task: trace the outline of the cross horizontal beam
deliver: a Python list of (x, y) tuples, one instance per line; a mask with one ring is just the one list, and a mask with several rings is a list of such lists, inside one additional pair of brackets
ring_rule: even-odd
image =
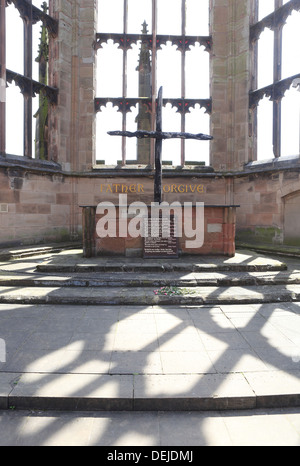
[(174, 132), (146, 131), (140, 130), (135, 132), (123, 131), (112, 131), (108, 132), (109, 135), (114, 136), (123, 136), (131, 138), (134, 137), (140, 139), (147, 138), (151, 138), (159, 140), (174, 139), (183, 139), (206, 140), (213, 140), (212, 136), (206, 135), (202, 133), (195, 134), (187, 133)]
[(169, 139), (183, 139), (206, 140), (212, 140), (214, 137), (201, 133), (195, 134), (180, 132), (162, 132), (162, 114), (163, 100), (162, 96), (163, 92), (163, 88), (161, 87), (158, 93), (156, 116), (156, 131), (149, 131), (139, 130), (135, 132), (123, 131), (111, 131), (107, 133), (112, 136), (134, 137), (138, 139), (147, 138), (152, 138), (156, 140), (155, 147), (155, 168), (154, 191), (154, 202), (158, 202), (160, 204), (162, 201), (162, 141)]

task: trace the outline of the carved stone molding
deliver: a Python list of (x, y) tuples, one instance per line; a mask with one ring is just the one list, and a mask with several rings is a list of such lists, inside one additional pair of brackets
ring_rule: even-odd
[[(110, 103), (115, 107), (117, 107), (119, 112), (126, 113), (130, 112), (132, 107), (136, 107), (137, 104), (146, 106), (151, 113), (152, 109), (152, 102), (150, 99), (132, 98), (95, 98), (95, 111), (100, 112), (102, 107), (106, 107)], [(163, 99), (163, 105), (171, 104), (171, 106), (177, 108), (177, 113), (184, 114), (190, 113), (190, 108), (195, 108), (197, 104), (201, 108), (205, 108), (205, 113), (211, 114), (212, 108), (212, 99)]]
[(11, 84), (13, 80), (20, 89), (21, 93), (25, 96), (34, 97), (38, 94), (44, 94), (52, 105), (56, 105), (58, 96), (58, 89), (48, 86), (42, 84), (38, 82), (17, 73), (13, 72), (9, 70), (6, 70), (6, 81)]
[[(107, 44), (109, 40), (112, 40), (114, 44), (118, 44), (120, 49), (125, 50), (131, 49), (133, 44), (138, 44), (139, 41), (148, 45), (149, 50), (152, 50), (153, 46), (153, 39), (152, 35), (146, 34), (114, 34), (96, 33), (95, 50), (102, 48), (103, 44)], [(209, 36), (179, 36), (157, 35), (156, 40), (156, 46), (157, 50), (161, 50), (162, 45), (167, 45), (168, 42), (177, 46), (177, 50), (182, 51), (189, 51), (191, 46), (195, 46), (196, 43), (200, 43), (201, 46), (204, 46), (206, 51), (210, 52), (212, 48), (212, 38)]]
[(21, 18), (25, 21), (32, 21), (32, 24), (36, 24), (37, 22), (41, 21), (48, 31), (52, 38), (57, 37), (58, 33), (58, 21), (53, 18), (38, 8), (31, 4), (26, 0), (6, 0), (6, 5), (13, 4), (18, 9)]
[(299, 78), (295, 78), (293, 81), (292, 85), (294, 88), (298, 88), (299, 93), (300, 91), (300, 76)]
[(212, 100), (210, 99), (190, 99), (187, 98), (183, 99), (164, 99), (163, 104), (165, 107), (167, 104), (171, 104), (172, 106), (177, 108), (177, 113), (184, 114), (190, 113), (191, 108), (195, 108), (197, 104), (201, 107), (199, 108), (205, 108), (205, 113), (210, 114), (211, 114), (212, 110)]
[(288, 17), (295, 11), (300, 11), (300, 0), (291, 0), (261, 20), (250, 27), (250, 39), (251, 43), (255, 43), (259, 38), (264, 29), (269, 27), (273, 32), (276, 28), (284, 26)]
[(293, 76), (282, 80), (277, 82), (273, 84), (257, 90), (255, 91), (251, 91), (249, 97), (249, 105), (251, 109), (256, 108), (261, 100), (265, 97), (269, 97), (270, 101), (279, 101), (283, 98), (286, 91), (291, 88), (292, 84), (293, 86), (296, 81), (300, 85), (300, 73)]

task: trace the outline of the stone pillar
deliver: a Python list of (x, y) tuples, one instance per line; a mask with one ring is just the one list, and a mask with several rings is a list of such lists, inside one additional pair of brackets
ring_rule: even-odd
[[(152, 93), (152, 74), (150, 52), (147, 45), (142, 43), (137, 71), (139, 72), (139, 97), (151, 99)], [(152, 127), (152, 116), (147, 104), (139, 104), (139, 112), (136, 120), (137, 122), (137, 129), (140, 130), (151, 131)], [(137, 144), (137, 162), (146, 165), (150, 164), (151, 144), (151, 139), (147, 139), (138, 139)], [(144, 21), (142, 32), (144, 34), (148, 33), (147, 25)]]
[(241, 170), (249, 158), (249, 110), (248, 97), (251, 72), (250, 67), (250, 55), (249, 36), (251, 0), (233, 0), (229, 1), (219, 0), (211, 0), (211, 29), (213, 40), (213, 52), (211, 62), (211, 90), (213, 105), (213, 110), (211, 122), (213, 138), (211, 153), (211, 164), (216, 171), (229, 171)]
[(58, 87), (59, 91), (58, 103), (57, 107), (52, 108), (50, 114), (50, 142), (49, 153), (50, 159), (60, 162), (65, 171), (74, 171), (78, 172), (89, 171), (94, 163), (95, 151), (95, 110), (94, 112), (96, 54), (93, 45), (95, 39), (97, 12), (97, 0), (50, 0), (50, 15), (59, 20), (59, 33), (57, 38), (50, 41), (50, 81), (48, 85)]
[(95, 35), (97, 31), (97, 12), (98, 0), (79, 0), (79, 27), (78, 34), (80, 39), (78, 52), (79, 58), (78, 64), (79, 68), (79, 86), (77, 98), (79, 99), (79, 111), (78, 115), (79, 119), (79, 148), (78, 167), (80, 171), (84, 170), (89, 171), (95, 163), (96, 151), (96, 115), (95, 111), (96, 83), (96, 52), (93, 46), (95, 41)]

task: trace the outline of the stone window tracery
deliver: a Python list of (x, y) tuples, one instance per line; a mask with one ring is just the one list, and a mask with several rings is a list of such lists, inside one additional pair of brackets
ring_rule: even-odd
[(1, 116), (0, 153), (4, 157), (8, 155), (20, 155), (30, 159), (49, 160), (47, 130), (48, 106), (57, 104), (58, 89), (50, 86), (48, 80), (49, 36), (56, 37), (58, 32), (58, 22), (48, 14), (48, 2), (40, 0), (1, 0), (0, 16), (1, 26), (0, 64), (1, 70), (1, 89), (0, 110)]
[(254, 0), (253, 5), (253, 12), (252, 25), (250, 29), (250, 36), (253, 58), (253, 76), (250, 94), (250, 109), (252, 110), (255, 133), (257, 140), (257, 159), (280, 158), (278, 157), (300, 155), (300, 131), (299, 127), (300, 113), (300, 92), (296, 92), (300, 87), (300, 67), (299, 52), (300, 30), (300, 0)]
[[(102, 0), (98, 0), (98, 31), (95, 44), (97, 52), (97, 96), (95, 100), (95, 107), (97, 114), (97, 159), (108, 165), (122, 165), (137, 164), (154, 166), (154, 141), (114, 140), (107, 135), (108, 130), (123, 130), (134, 131), (138, 129), (153, 130), (155, 123), (155, 104), (159, 87), (163, 85), (164, 103), (163, 116), (164, 130), (192, 132), (197, 126), (197, 131), (209, 134), (210, 118), (212, 104), (210, 96), (209, 75), (209, 61), (212, 48), (212, 40), (209, 34), (209, 0), (187, 0)], [(169, 142), (164, 148), (163, 159), (166, 163), (178, 166), (185, 166), (190, 159), (195, 163), (209, 163), (209, 145), (200, 148), (193, 145), (193, 141), (178, 141)], [(190, 154), (194, 154), (194, 162), (191, 158)]]

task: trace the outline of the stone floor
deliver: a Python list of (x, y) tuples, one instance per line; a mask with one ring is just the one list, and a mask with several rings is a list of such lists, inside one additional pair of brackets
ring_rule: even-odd
[[(219, 267), (215, 269), (203, 259), (191, 272), (188, 261), (182, 262), (178, 270), (155, 270), (157, 263), (150, 270), (128, 270), (121, 264), (122, 270), (116, 273), (116, 261), (106, 260), (106, 270), (70, 270), (70, 267), (86, 266), (76, 251), (44, 251), (31, 249), (0, 256), (0, 445), (80, 445), (129, 446), (276, 445), (300, 445), (300, 303), (298, 297), (300, 258), (267, 257), (243, 251), (230, 261), (237, 270), (227, 272), (228, 259), (210, 261)], [(153, 300), (155, 286), (177, 283), (181, 286), (199, 290), (194, 303), (173, 297), (168, 304), (163, 299)], [(129, 297), (135, 293), (134, 304), (108, 303), (111, 296)], [(60, 299), (66, 297), (69, 303), (61, 304)]]
[(114, 409), (136, 410), (229, 409), (299, 405), (300, 382), (300, 303), (284, 303), (278, 304), (207, 307), (152, 307), (142, 306), (126, 307), (94, 306), (0, 305), (0, 337), (6, 344), (6, 362), (0, 364), (0, 379), (1, 407), (16, 406), (23, 409), (29, 407), (44, 409)]
[[(84, 293), (93, 295), (97, 288), (60, 286), (59, 291), (63, 297), (66, 289), (72, 298), (72, 304), (46, 303), (49, 297), (48, 288), (43, 286), (20, 287), (17, 280), (14, 285), (0, 287), (0, 341), (2, 349), (2, 361), (0, 365), (0, 408), (73, 410), (186, 411), (299, 407), (300, 400), (300, 305), (298, 301), (243, 303), (228, 304), (223, 294), (214, 304), (177, 304), (175, 299), (172, 305), (143, 303), (142, 297), (136, 305), (100, 304), (98, 295), (97, 304), (90, 302), (85, 305), (79, 299)], [(37, 265), (50, 261), (45, 255), (18, 260), (7, 260), (0, 263), (1, 280), (35, 278)], [(30, 303), (33, 294), (43, 292), (45, 304)], [(299, 273), (299, 260), (289, 262), (288, 274)], [(113, 289), (117, 295), (122, 290), (128, 297), (132, 292), (131, 288), (120, 286)], [(228, 287), (227, 296), (237, 295), (237, 287)], [(247, 264), (261, 259), (251, 255), (246, 260)], [(113, 292), (108, 286), (105, 290), (106, 296)], [(268, 287), (271, 296), (275, 287)], [(24, 304), (26, 292), (30, 299)], [(298, 287), (297, 283), (283, 286)], [(280, 269), (274, 275), (285, 273)], [(270, 263), (270, 259), (263, 259), (264, 263)], [(7, 293), (11, 298), (6, 301)], [(60, 274), (60, 279), (67, 278)]]
[(142, 458), (138, 464), (150, 464), (143, 461), (145, 455), (157, 457), (157, 450), (170, 451), (193, 451), (193, 463), (200, 462), (202, 453), (194, 447), (209, 446), (300, 446), (300, 408), (282, 409), (241, 411), (205, 412), (78, 412), (12, 411), (0, 411), (0, 446), (96, 446), (105, 447), (97, 451), (98, 459), (106, 460), (108, 453), (119, 452), (118, 447), (126, 447), (127, 452), (142, 453)]

